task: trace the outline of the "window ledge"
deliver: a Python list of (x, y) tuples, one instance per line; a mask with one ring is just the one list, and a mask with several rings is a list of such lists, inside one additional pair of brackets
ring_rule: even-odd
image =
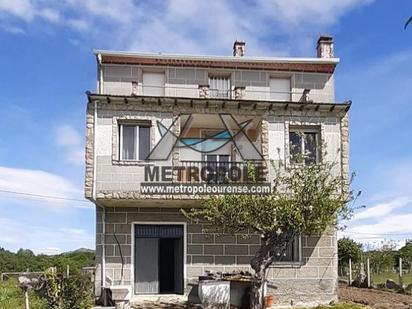
[(112, 160), (112, 164), (114, 165), (125, 166), (143, 166), (154, 165), (154, 162), (150, 162), (142, 160), (135, 160), (137, 161), (132, 160), (128, 161), (126, 160)]
[(271, 266), (270, 264), (269, 268), (298, 268), (302, 267), (303, 263), (300, 261), (296, 262), (274, 262)]

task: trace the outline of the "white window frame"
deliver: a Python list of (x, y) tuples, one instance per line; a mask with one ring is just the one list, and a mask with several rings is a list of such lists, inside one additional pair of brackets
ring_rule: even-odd
[[(290, 133), (294, 132), (303, 134), (308, 133), (315, 133), (316, 135), (315, 139), (316, 149), (316, 160), (315, 164), (319, 164), (321, 162), (320, 147), (321, 149), (320, 140), (320, 136), (321, 132), (320, 129), (314, 128), (307, 128), (303, 127), (301, 128), (291, 127), (293, 128), (289, 128), (288, 140), (289, 144), (289, 151), (288, 156), (289, 160), (289, 164), (297, 165), (300, 163), (292, 162), (292, 156), (290, 146), (291, 148), (290, 141)], [(305, 140), (303, 137), (301, 140), (301, 155), (304, 156), (305, 154)], [(299, 164), (305, 164), (305, 162), (303, 162)]]
[[(142, 125), (138, 124), (128, 123), (120, 123), (119, 126), (119, 138), (118, 136), (119, 142), (119, 161), (133, 162), (138, 161), (144, 162), (146, 160), (144, 159), (140, 159), (139, 156), (139, 137), (140, 133), (139, 130)], [(124, 159), (123, 156), (123, 126), (134, 127), (135, 141), (135, 150), (134, 148), (135, 154), (135, 158), (131, 159)], [(149, 138), (150, 140), (150, 135), (151, 133), (149, 129), (149, 131)], [(144, 126), (147, 127), (150, 129), (150, 126)]]

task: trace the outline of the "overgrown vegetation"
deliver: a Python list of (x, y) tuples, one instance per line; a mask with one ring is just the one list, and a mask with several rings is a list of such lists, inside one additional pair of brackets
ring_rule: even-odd
[[(0, 282), (0, 309), (9, 309), (13, 308), (17, 309), (24, 308), (24, 300), (22, 290), (18, 287), (18, 283), (16, 279), (12, 277), (12, 279), (2, 282)], [(47, 309), (47, 303), (45, 299), (43, 299), (32, 290), (29, 292), (30, 308), (33, 309)]]
[(42, 254), (36, 255), (30, 250), (26, 249), (21, 249), (16, 253), (11, 252), (0, 247), (0, 273), (7, 272), (22, 272), (27, 270), (34, 271), (43, 271), (50, 267), (57, 267), (58, 271), (63, 272), (66, 270), (67, 265), (69, 265), (71, 271), (76, 272), (80, 271), (83, 267), (90, 266), (94, 266), (94, 261), (95, 255), (93, 251), (86, 249), (81, 249), (71, 252), (55, 255), (46, 255)]
[(39, 294), (47, 301), (48, 309), (88, 309), (92, 307), (94, 301), (92, 292), (93, 290), (91, 281), (89, 276), (85, 275), (77, 274), (75, 276), (71, 276), (67, 278), (49, 268), (44, 274), (39, 283)]

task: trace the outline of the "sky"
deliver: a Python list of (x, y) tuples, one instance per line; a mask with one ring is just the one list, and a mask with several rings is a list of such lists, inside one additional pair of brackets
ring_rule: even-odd
[[(350, 167), (356, 174), (354, 189), (363, 191), (356, 205), (368, 207), (358, 209), (354, 218), (340, 236), (348, 236), (374, 247), (384, 240), (395, 240), (400, 246), (405, 238), (412, 238), (412, 106), (410, 89), (412, 85), (412, 26), (404, 31), (403, 25), (412, 13), (412, 2), (408, 0), (252, 0), (238, 1), (210, 0), (206, 1), (180, 0), (120, 1), (96, 0), (0, 0), (0, 65), (2, 77), (0, 83), (0, 246), (13, 251), (28, 247), (36, 253), (54, 254), (82, 247), (94, 248), (95, 216), (93, 204), (83, 199), (86, 90), (96, 89), (96, 65), (92, 48), (171, 53), (230, 55), (234, 39), (246, 40), (246, 54), (250, 56), (315, 56), (316, 40), (320, 34), (333, 34), (335, 43), (335, 54), (342, 60), (336, 71), (335, 82), (337, 101), (353, 100), (350, 115)], [(3, 192), (8, 191), (63, 197), (70, 200), (56, 200)]]

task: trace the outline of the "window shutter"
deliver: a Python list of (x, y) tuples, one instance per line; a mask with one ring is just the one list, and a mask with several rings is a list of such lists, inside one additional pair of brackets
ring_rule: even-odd
[(271, 78), (270, 81), (270, 100), (277, 101), (290, 101), (291, 97), (291, 83), (290, 78)]
[(165, 94), (165, 74), (163, 73), (143, 72), (143, 95), (150, 96), (164, 96)]

